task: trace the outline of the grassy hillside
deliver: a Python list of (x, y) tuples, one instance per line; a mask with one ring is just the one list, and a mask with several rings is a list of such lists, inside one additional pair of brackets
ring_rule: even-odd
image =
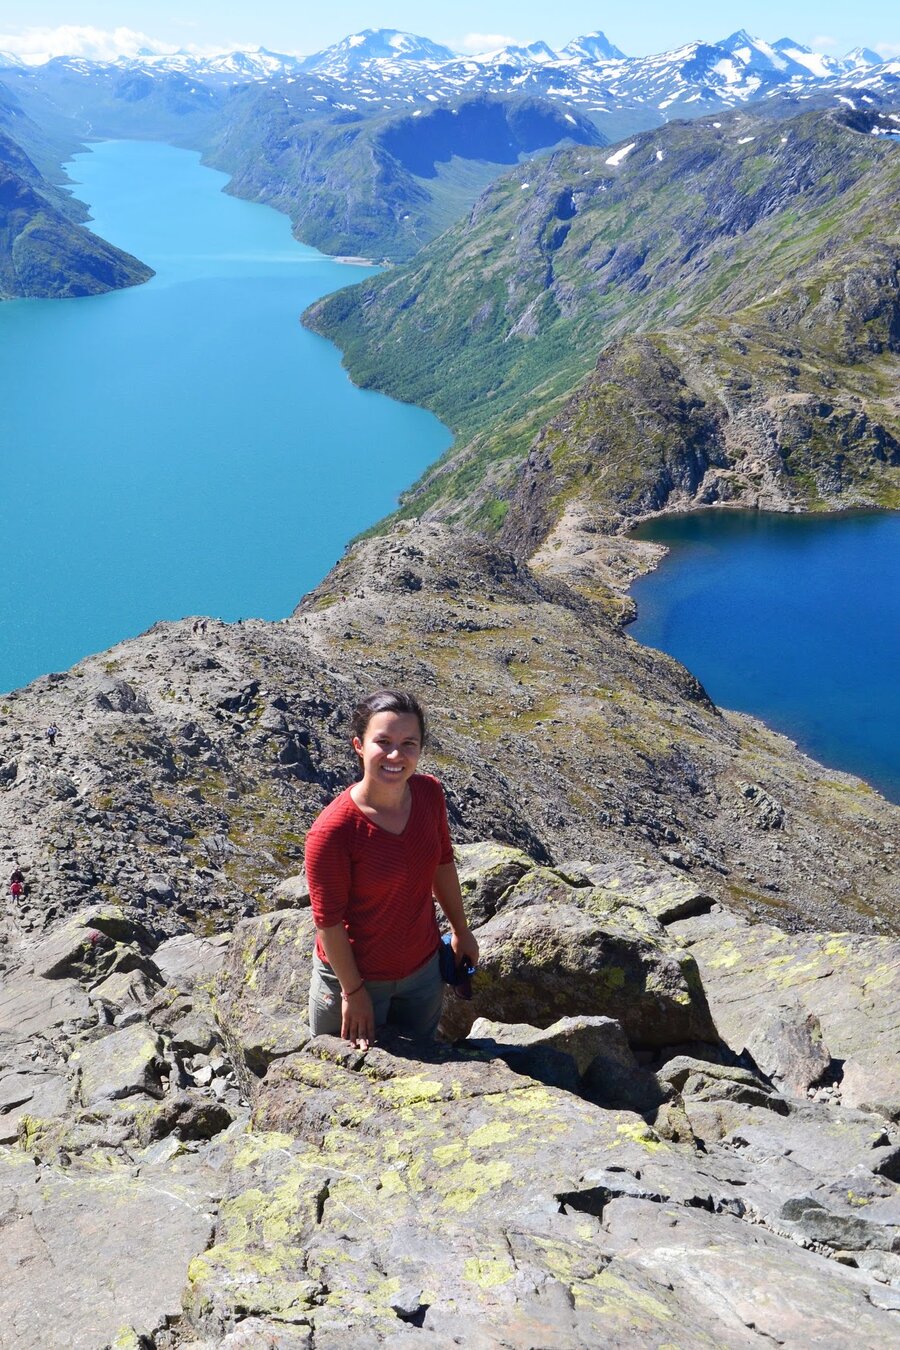
[[(608, 149), (570, 148), (516, 170), (487, 189), (472, 211), (407, 265), (320, 302), (306, 316), (312, 327), (339, 342), (354, 380), (433, 409), (458, 432), (457, 446), (408, 498), (405, 513), (429, 511), (499, 526), (508, 510), (527, 454), (559, 478), (540, 514), (557, 519), (574, 490), (612, 518), (658, 506), (661, 479), (696, 487), (717, 460), (725, 471), (740, 448), (740, 424), (775, 398), (799, 398), (790, 413), (757, 430), (756, 437), (778, 436), (776, 463), (765, 468), (790, 503), (819, 508), (852, 486), (857, 500), (896, 504), (899, 427), (896, 400), (900, 327), (898, 300), (900, 146), (870, 132), (880, 116), (813, 111), (785, 120), (749, 113), (677, 124), (638, 136), (627, 154), (611, 164)], [(641, 487), (623, 490), (622, 474), (597, 474), (607, 452), (632, 465)], [(682, 458), (696, 459), (696, 473), (683, 474)], [(603, 351), (605, 362), (576, 396)], [(839, 455), (841, 472), (820, 472)], [(633, 344), (634, 334), (647, 334), (650, 347)], [(649, 399), (659, 398), (651, 417), (644, 419)]]
[(93, 294), (143, 282), (153, 275), (152, 270), (135, 258), (114, 247), (75, 222), (59, 202), (60, 191), (46, 181), (22, 149), (11, 138), (0, 132), (0, 300), (15, 297), (69, 297)]
[(277, 86), (239, 92), (233, 100), (207, 160), (232, 174), (230, 192), (270, 203), (289, 214), (299, 238), (329, 253), (405, 260), (470, 207), (491, 180), (519, 159), (564, 142), (599, 145), (604, 139), (589, 121), (545, 100), (478, 96), (449, 105), (430, 105), (367, 116), (335, 105), (313, 114), (305, 87)]

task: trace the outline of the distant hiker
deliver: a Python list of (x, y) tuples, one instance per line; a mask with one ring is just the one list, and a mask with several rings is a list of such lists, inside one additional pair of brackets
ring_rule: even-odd
[(59, 729), (55, 723), (52, 723), (47, 727), (45, 735), (51, 747), (54, 747), (56, 739), (59, 734)]
[(20, 879), (13, 879), (10, 884), (10, 893), (13, 900), (17, 902), (21, 899), (24, 894), (24, 882), (21, 878), (21, 874), (18, 874)]
[(337, 796), (315, 821), (306, 839), (306, 870), (317, 937), (309, 999), (309, 1020), (314, 1034), (339, 1035), (366, 1050), (380, 1025), (390, 1024), (418, 1037), (432, 1038), (442, 1013), (443, 991), (439, 950), (442, 945), (434, 910), (435, 897), (450, 923), (455, 962), (477, 964), (478, 944), (467, 924), (450, 838), (443, 789), (436, 778), (416, 772), (426, 733), (424, 714), (417, 700), (406, 692), (379, 690), (362, 701), (354, 711), (352, 744), (362, 770), (361, 780)]
[(20, 868), (16, 865), (10, 877), (10, 883), (12, 884), (17, 882), (24, 884), (24, 876)]

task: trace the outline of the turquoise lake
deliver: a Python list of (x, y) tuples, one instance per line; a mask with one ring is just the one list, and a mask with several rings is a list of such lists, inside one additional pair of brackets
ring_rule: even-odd
[(0, 304), (0, 468), (5, 529), (4, 584), (0, 593), (0, 689), (6, 690), (112, 644), (160, 619), (194, 615), (283, 618), (341, 555), (348, 540), (392, 509), (399, 493), (448, 447), (451, 433), (429, 413), (353, 387), (335, 346), (302, 329), (298, 317), (312, 300), (369, 276), (375, 270), (340, 264), (293, 240), (286, 216), (222, 193), (227, 176), (201, 166), (198, 154), (155, 143), (108, 141), (77, 157), (68, 168), (78, 197), (92, 207), (92, 230), (151, 265), (158, 274), (146, 285), (87, 299), (10, 301)]
[(864, 513), (819, 517), (725, 511), (681, 516), (651, 522), (635, 531), (636, 536), (665, 544), (672, 550), (658, 569), (635, 583), (630, 592), (638, 605), (638, 618), (628, 631), (635, 637), (680, 659), (701, 681), (720, 706), (754, 713), (827, 765), (858, 774), (895, 802), (900, 802), (900, 513)]

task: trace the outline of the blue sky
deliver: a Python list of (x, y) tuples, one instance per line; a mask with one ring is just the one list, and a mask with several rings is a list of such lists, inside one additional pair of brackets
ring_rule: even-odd
[(695, 39), (716, 40), (741, 27), (769, 41), (786, 35), (822, 51), (840, 54), (856, 46), (871, 46), (886, 56), (900, 55), (900, 12), (895, 0), (857, 0), (853, 3), (814, 3), (807, 0), (693, 0), (678, 5), (669, 0), (643, 0), (626, 7), (568, 0), (540, 4), (533, 0), (464, 0), (429, 6), (409, 0), (375, 0), (304, 7), (293, 0), (187, 0), (4, 0), (0, 17), (0, 47), (12, 50), (82, 50), (92, 55), (134, 44), (137, 33), (165, 45), (215, 50), (262, 45), (275, 50), (313, 52), (365, 27), (391, 27), (422, 34), (461, 50), (487, 49), (509, 39), (526, 42), (540, 38), (558, 47), (573, 37), (600, 29), (629, 56), (662, 51)]

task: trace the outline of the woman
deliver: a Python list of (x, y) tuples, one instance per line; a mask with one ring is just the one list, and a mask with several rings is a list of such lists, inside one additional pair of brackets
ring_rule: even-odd
[(455, 959), (477, 965), (478, 944), (467, 925), (449, 835), (443, 790), (436, 778), (415, 772), (426, 740), (425, 717), (417, 700), (408, 693), (380, 689), (362, 701), (352, 715), (353, 747), (361, 762), (362, 778), (333, 801), (314, 822), (306, 839), (306, 868), (317, 938), (310, 992), (310, 1024), (314, 1034), (338, 1034), (366, 1050), (378, 1027), (389, 1023), (413, 1035), (431, 1038), (440, 1018), (443, 992), (438, 955), (440, 939), (432, 899), (436, 898), (448, 920)]

